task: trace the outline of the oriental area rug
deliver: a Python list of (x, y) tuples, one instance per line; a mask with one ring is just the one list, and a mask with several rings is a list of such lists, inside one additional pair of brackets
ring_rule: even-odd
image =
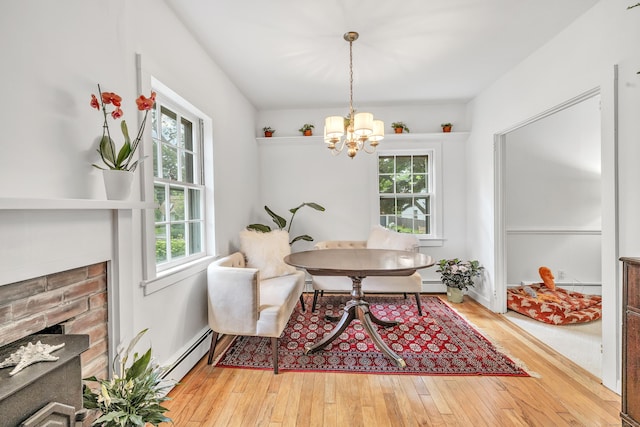
[[(494, 345), (442, 300), (434, 296), (421, 296), (423, 316), (419, 316), (413, 297), (405, 299), (399, 296), (367, 296), (371, 312), (380, 319), (400, 322), (397, 326), (386, 328), (375, 325), (384, 342), (406, 361), (407, 367), (399, 368), (378, 350), (358, 319), (354, 320), (339, 337), (323, 349), (308, 355), (304, 355), (304, 345), (308, 342), (316, 342), (332, 330), (335, 324), (325, 319), (325, 315), (340, 316), (349, 295), (329, 295), (320, 298), (316, 311), (311, 313), (311, 296), (304, 297), (307, 311), (303, 313), (298, 303), (279, 341), (279, 369), (281, 373), (287, 371), (315, 371), (384, 374), (514, 376), (526, 377), (530, 376), (518, 363), (497, 349)], [(219, 359), (217, 366), (254, 369), (273, 369), (270, 338), (237, 336)]]

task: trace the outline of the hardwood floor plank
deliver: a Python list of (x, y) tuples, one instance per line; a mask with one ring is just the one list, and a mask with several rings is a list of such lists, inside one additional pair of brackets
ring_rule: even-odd
[(492, 313), (467, 297), (464, 303), (451, 306), (499, 348), (515, 360), (521, 361), (532, 372), (538, 373), (539, 377), (381, 375), (312, 372), (308, 373), (263, 371), (223, 368), (208, 366), (204, 357), (169, 394), (170, 400), (165, 404), (176, 427), (255, 426), (275, 427), (294, 426), (434, 426), (546, 427), (551, 426), (619, 426), (620, 396), (603, 386), (598, 379), (498, 314)]

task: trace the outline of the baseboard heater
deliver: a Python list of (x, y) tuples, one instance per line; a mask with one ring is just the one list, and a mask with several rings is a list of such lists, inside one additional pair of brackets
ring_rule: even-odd
[[(176, 359), (162, 376), (163, 379), (167, 378), (175, 369), (197, 350), (202, 344), (212, 333), (211, 329), (207, 329), (204, 333), (199, 336), (191, 346)], [(188, 368), (191, 369), (192, 367)]]

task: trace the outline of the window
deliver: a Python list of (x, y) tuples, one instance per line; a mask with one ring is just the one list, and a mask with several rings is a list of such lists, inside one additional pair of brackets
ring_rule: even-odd
[(152, 111), (153, 166), (154, 182), (153, 188), (155, 208), (154, 217), (155, 252), (156, 270), (160, 271), (199, 258), (205, 254), (205, 220), (204, 205), (205, 189), (203, 173), (202, 130), (202, 120), (183, 108), (173, 105), (169, 99), (158, 93), (155, 107)]
[(436, 201), (434, 167), (434, 151), (426, 150), (418, 153), (379, 153), (378, 158), (377, 181), (377, 209), (379, 225), (399, 232), (415, 234), (425, 238), (436, 238)]

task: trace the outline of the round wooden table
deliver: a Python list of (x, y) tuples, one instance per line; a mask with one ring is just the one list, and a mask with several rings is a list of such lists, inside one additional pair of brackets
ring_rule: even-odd
[(339, 336), (353, 320), (357, 317), (378, 348), (399, 367), (406, 367), (405, 361), (384, 343), (372, 323), (385, 327), (396, 326), (397, 322), (383, 321), (372, 314), (362, 292), (361, 281), (368, 276), (409, 276), (419, 269), (430, 267), (435, 263), (431, 256), (415, 252), (394, 250), (372, 249), (324, 249), (292, 253), (284, 258), (284, 262), (296, 267), (305, 269), (310, 275), (327, 276), (348, 276), (352, 281), (351, 300), (346, 303), (342, 317), (327, 316), (330, 320), (338, 322), (332, 331), (315, 344), (309, 342), (305, 347), (305, 354), (312, 353), (323, 348)]

